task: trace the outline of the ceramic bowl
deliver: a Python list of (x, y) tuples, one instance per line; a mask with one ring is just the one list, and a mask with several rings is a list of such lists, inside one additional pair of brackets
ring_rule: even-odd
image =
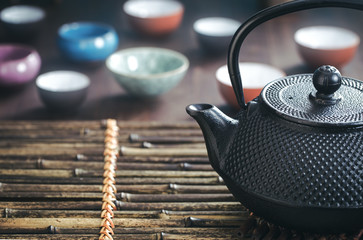
[(111, 55), (106, 61), (106, 65), (117, 81), (129, 94), (140, 97), (150, 97), (162, 94), (168, 91), (177, 85), (184, 77), (189, 67), (189, 61), (185, 56), (178, 52), (169, 49), (149, 47), (140, 47), (121, 50)]
[(294, 39), (297, 45), (300, 54), (307, 64), (314, 68), (324, 65), (332, 65), (338, 68), (342, 67), (352, 60), (359, 45), (360, 41), (360, 37), (355, 33), (347, 29), (330, 26), (312, 26), (299, 29), (294, 35)]
[(178, 28), (181, 23), (183, 17), (184, 11), (184, 6), (180, 2), (173, 0), (167, 0), (169, 1), (161, 0), (129, 0), (123, 5), (123, 9), (128, 19), (131, 26), (140, 32), (149, 35), (158, 36), (168, 34), (172, 32)]
[(0, 85), (8, 87), (14, 87), (22, 85), (31, 81), (35, 79), (39, 72), (41, 65), (41, 59), (37, 51), (33, 48), (29, 46), (24, 45), (8, 44), (0, 44)]
[(21, 35), (31, 35), (35, 33), (40, 28), (41, 24), (44, 20), (46, 15), (44, 10), (39, 7), (27, 5), (15, 5), (3, 9), (0, 13), (0, 20), (5, 28), (12, 34)]
[(51, 109), (59, 109), (70, 110), (78, 108), (84, 101), (86, 97), (88, 88), (90, 84), (89, 78), (85, 75), (81, 73), (72, 71), (52, 71), (39, 75), (36, 80), (36, 86), (40, 97), (44, 104)]
[[(242, 82), (245, 101), (246, 103), (252, 100), (258, 96), (265, 85), (270, 82), (279, 78), (286, 76), (286, 73), (279, 69), (269, 65), (260, 63), (246, 62), (240, 62), (239, 65)], [(233, 88), (230, 79), (228, 71), (227, 65), (219, 67), (216, 73), (217, 85), (222, 96), (226, 101), (230, 105), (237, 109), (240, 108), (237, 102)]]
[(106, 24), (91, 22), (74, 22), (72, 23), (68, 23), (61, 26), (58, 31), (58, 37), (57, 41), (60, 51), (69, 59), (76, 62), (102, 62), (117, 49), (119, 40), (118, 41), (118, 36), (114, 28)]
[(193, 25), (193, 29), (197, 37), (200, 46), (208, 52), (213, 53), (218, 53), (222, 52), (227, 53), (230, 42), (234, 34), (241, 24), (240, 22), (233, 19), (226, 18), (220, 17), (209, 17), (207, 18), (202, 18), (195, 21)]

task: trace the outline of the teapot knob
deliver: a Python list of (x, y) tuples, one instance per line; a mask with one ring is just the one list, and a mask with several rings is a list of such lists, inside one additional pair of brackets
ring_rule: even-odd
[(329, 65), (325, 65), (318, 68), (314, 73), (312, 78), (314, 87), (318, 91), (315, 93), (311, 93), (310, 96), (316, 103), (326, 105), (330, 105), (335, 104), (341, 100), (341, 97), (335, 93), (341, 86), (342, 81), (341, 80), (341, 75), (338, 69)]

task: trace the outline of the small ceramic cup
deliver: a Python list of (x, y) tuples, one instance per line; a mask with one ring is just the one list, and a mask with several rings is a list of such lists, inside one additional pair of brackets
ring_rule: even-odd
[(3, 25), (8, 31), (8, 32), (14, 36), (21, 37), (27, 36), (27, 38), (32, 37), (40, 28), (42, 23), (43, 23), (46, 16), (45, 11), (41, 8), (36, 6), (26, 5), (16, 5), (4, 8), (0, 13), (0, 20)]
[(116, 32), (113, 27), (106, 24), (93, 22), (75, 22), (71, 23), (68, 23), (61, 26), (58, 31), (58, 37), (57, 42), (60, 50), (66, 58), (75, 62), (84, 63), (95, 63), (102, 62), (117, 49), (119, 40)]
[(153, 97), (165, 93), (175, 87), (184, 77), (189, 67), (189, 61), (184, 55), (178, 52), (164, 48), (146, 47), (138, 47), (121, 50), (111, 55), (106, 61), (106, 66), (123, 89), (124, 89), (131, 95), (139, 97)]
[(39, 72), (41, 67), (41, 59), (39, 53), (32, 47), (24, 45), (10, 44), (0, 44), (0, 85), (7, 87), (16, 87), (22, 85), (31, 81), (35, 79)]
[(130, 0), (124, 3), (123, 9), (132, 27), (138, 31), (144, 34), (152, 36), (162, 36), (170, 33), (174, 31), (178, 28), (181, 23), (183, 17), (184, 11), (184, 7), (179, 1), (173, 0), (141, 0), (133, 1), (135, 0)]
[(206, 18), (202, 18), (195, 21), (193, 25), (193, 29), (196, 34), (197, 38), (199, 42), (199, 46), (203, 49), (208, 53), (223, 53), (227, 54), (229, 45), (232, 38), (234, 34), (241, 24), (240, 22), (233, 19), (220, 17), (210, 17)]
[[(279, 69), (269, 65), (260, 63), (248, 62), (240, 62), (239, 65), (243, 88), (244, 98), (246, 103), (250, 101), (259, 96), (261, 91), (265, 85), (272, 81), (282, 77), (286, 76), (286, 73)], [(230, 79), (228, 71), (227, 65), (219, 67), (216, 73), (217, 85), (222, 96), (226, 101), (230, 105), (237, 109), (240, 108), (236, 99), (235, 95)]]
[(40, 97), (43, 102), (49, 109), (59, 110), (73, 110), (78, 108), (85, 100), (90, 82), (89, 78), (85, 75), (81, 73), (73, 71), (52, 71), (39, 75), (36, 81), (36, 86)]
[(299, 29), (295, 34), (294, 38), (301, 56), (305, 61), (309, 65), (314, 69), (315, 69), (323, 65), (332, 65), (340, 69), (352, 60), (356, 52), (360, 42), (360, 37), (355, 33), (347, 29), (331, 26), (312, 26)]

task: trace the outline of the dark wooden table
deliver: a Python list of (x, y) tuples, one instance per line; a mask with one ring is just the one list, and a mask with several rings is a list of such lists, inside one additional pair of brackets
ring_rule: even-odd
[[(129, 25), (122, 10), (124, 0), (109, 0), (105, 1), (97, 0), (67, 0), (43, 1), (25, 1), (29, 4), (41, 4), (47, 12), (47, 20), (40, 32), (30, 39), (22, 39), (17, 41), (32, 45), (39, 51), (43, 62), (41, 73), (53, 70), (73, 70), (83, 72), (91, 78), (91, 84), (86, 101), (77, 112), (70, 113), (50, 111), (44, 107), (37, 93), (34, 82), (30, 83), (21, 89), (13, 90), (4, 88), (0, 88), (0, 120), (81, 120), (111, 118), (123, 120), (147, 120), (176, 121), (191, 120), (185, 111), (185, 106), (191, 103), (204, 102), (215, 104), (232, 116), (237, 111), (226, 105), (218, 90), (215, 78), (215, 70), (226, 63), (226, 53), (216, 56), (206, 55), (199, 45), (192, 29), (193, 22), (198, 18), (212, 16), (232, 17), (242, 22), (261, 8), (254, 0), (233, 0), (223, 1), (217, 0), (199, 1), (181, 0), (185, 6), (185, 13), (183, 21), (179, 29), (167, 37), (158, 39), (142, 36), (134, 32)], [(119, 49), (140, 46), (155, 46), (173, 49), (186, 55), (190, 61), (190, 69), (185, 77), (178, 87), (163, 95), (154, 99), (143, 100), (134, 98), (126, 94), (113, 78), (104, 65), (92, 68), (76, 65), (67, 61), (60, 55), (55, 42), (57, 30), (61, 24), (73, 21), (100, 21), (113, 25), (117, 31), (120, 40)], [(293, 34), (300, 27), (311, 25), (333, 25), (348, 28), (363, 36), (363, 30), (361, 26), (363, 18), (363, 13), (355, 10), (331, 8), (304, 11), (277, 18), (261, 25), (250, 34), (242, 48), (240, 57), (241, 61), (250, 61), (270, 64), (282, 69), (288, 74), (304, 73), (314, 71), (306, 67), (299, 56), (293, 40)], [(343, 74), (355, 78), (362, 78), (363, 72), (362, 48), (360, 48), (353, 61), (342, 69)], [(0, 33), (0, 43), (11, 41), (2, 27)], [(20, 1), (2, 1), (1, 8), (11, 4), (23, 3)]]

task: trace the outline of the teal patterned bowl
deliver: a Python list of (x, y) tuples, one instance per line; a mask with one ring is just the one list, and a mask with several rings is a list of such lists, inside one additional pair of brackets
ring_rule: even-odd
[(148, 47), (138, 47), (121, 50), (114, 53), (106, 59), (106, 66), (113, 75), (122, 88), (126, 90), (129, 94), (140, 97), (150, 97), (162, 94), (168, 91), (177, 85), (184, 77), (189, 67), (189, 60), (182, 54), (172, 50), (162, 48)]

